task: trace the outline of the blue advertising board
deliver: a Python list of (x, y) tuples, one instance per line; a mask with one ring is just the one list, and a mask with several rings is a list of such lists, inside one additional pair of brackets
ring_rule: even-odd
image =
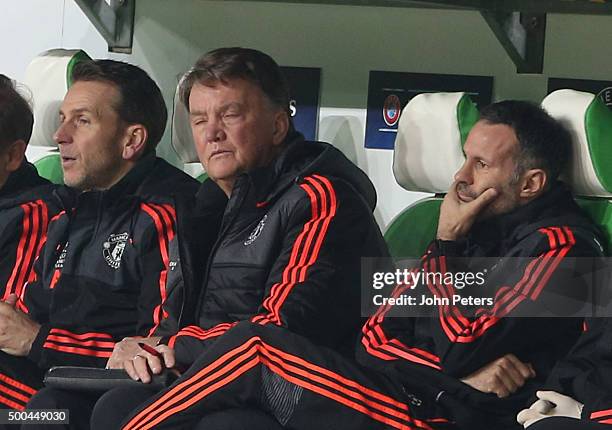
[(493, 76), (477, 76), (397, 72), (371, 71), (369, 76), (365, 144), (365, 148), (393, 149), (399, 120), (403, 108), (416, 94), (430, 92), (466, 92), (480, 108), (492, 102)]
[(292, 67), (281, 67), (283, 73), (288, 83), (290, 92), (290, 112), (296, 129), (302, 133), (307, 140), (316, 140), (318, 123), (320, 92), (321, 68)]

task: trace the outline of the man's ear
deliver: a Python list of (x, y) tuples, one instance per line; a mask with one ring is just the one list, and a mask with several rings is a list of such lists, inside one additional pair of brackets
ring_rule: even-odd
[(122, 155), (123, 159), (131, 161), (136, 161), (144, 151), (148, 140), (148, 134), (146, 128), (141, 124), (132, 124), (127, 127), (124, 136), (125, 138)]
[(547, 175), (545, 171), (541, 169), (531, 169), (526, 171), (523, 175), (522, 182), (522, 186), (520, 192), (520, 197), (526, 199), (531, 199), (540, 195), (544, 191), (546, 187), (548, 182)]
[(18, 140), (9, 146), (7, 151), (8, 161), (6, 169), (10, 172), (14, 172), (22, 165), (27, 144), (22, 140)]
[(274, 120), (273, 143), (276, 147), (277, 146), (283, 143), (287, 135), (289, 128), (289, 117), (287, 111), (279, 110), (275, 115)]

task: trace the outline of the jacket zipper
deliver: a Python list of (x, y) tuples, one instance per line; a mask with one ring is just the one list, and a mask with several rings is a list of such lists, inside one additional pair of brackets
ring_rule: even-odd
[[(202, 280), (201, 289), (194, 319), (199, 322), (203, 301), (206, 292), (209, 276), (210, 278), (211, 265), (213, 258), (225, 238), (225, 234), (236, 218), (240, 208), (241, 208), (248, 193), (248, 185), (245, 191), (239, 189), (236, 198), (236, 203), (232, 208), (230, 205), (231, 197), (227, 207), (230, 207), (230, 213), (224, 214), (222, 219), (220, 231), (216, 241), (211, 250), (206, 263), (206, 273)], [(241, 181), (247, 184), (248, 184), (248, 181)]]

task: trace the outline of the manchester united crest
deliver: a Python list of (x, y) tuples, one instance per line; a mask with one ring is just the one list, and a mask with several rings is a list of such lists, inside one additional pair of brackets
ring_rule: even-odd
[(108, 239), (103, 245), (103, 254), (106, 261), (109, 266), (114, 269), (119, 269), (121, 263), (121, 259), (127, 243), (129, 236), (127, 232), (119, 234), (111, 234)]
[(267, 213), (260, 221), (253, 231), (251, 232), (246, 241), (244, 241), (244, 245), (246, 246), (250, 245), (258, 238), (262, 231), (265, 225), (265, 223), (267, 219)]

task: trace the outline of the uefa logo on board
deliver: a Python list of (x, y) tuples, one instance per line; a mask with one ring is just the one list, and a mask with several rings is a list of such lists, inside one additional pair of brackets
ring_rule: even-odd
[(384, 121), (387, 125), (391, 127), (396, 125), (399, 120), (401, 112), (401, 103), (399, 98), (396, 95), (392, 94), (385, 99), (382, 112)]
[(598, 96), (608, 107), (612, 108), (612, 87), (608, 87), (603, 89), (603, 90), (599, 92)]

